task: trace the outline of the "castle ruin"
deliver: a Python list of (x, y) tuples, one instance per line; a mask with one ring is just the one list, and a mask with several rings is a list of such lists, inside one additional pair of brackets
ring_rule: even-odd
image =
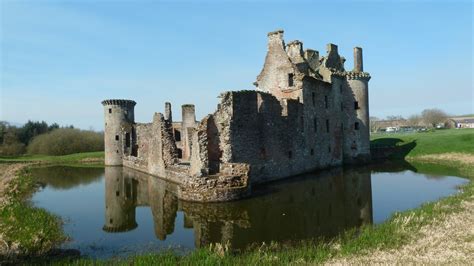
[(173, 122), (170, 103), (165, 103), (165, 114), (155, 113), (151, 123), (136, 123), (134, 119), (134, 100), (104, 100), (105, 132), (105, 164), (112, 166), (125, 166), (160, 177), (178, 184), (178, 198), (190, 201), (213, 202), (235, 200), (249, 195), (253, 185), (343, 164), (366, 163), (370, 158), (368, 90), (369, 73), (363, 71), (362, 48), (354, 47), (354, 69), (347, 72), (344, 67), (345, 58), (340, 56), (336, 44), (327, 44), (327, 55), (320, 57), (318, 51), (309, 49), (303, 50), (303, 45), (299, 40), (285, 44), (282, 30), (268, 33), (268, 50), (263, 68), (255, 83), (256, 90), (222, 92), (217, 110), (196, 122), (194, 105), (182, 105), (182, 122)]

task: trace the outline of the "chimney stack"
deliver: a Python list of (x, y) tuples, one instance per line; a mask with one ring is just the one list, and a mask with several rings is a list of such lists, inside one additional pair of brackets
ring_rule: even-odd
[(363, 72), (363, 61), (362, 48), (358, 47), (355, 47), (354, 50), (354, 67), (353, 71), (356, 72)]

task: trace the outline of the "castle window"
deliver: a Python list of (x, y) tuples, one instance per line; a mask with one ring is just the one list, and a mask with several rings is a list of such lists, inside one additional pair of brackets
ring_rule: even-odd
[(177, 154), (178, 158), (180, 158), (181, 160), (182, 156), (182, 149), (177, 148), (179, 149), (177, 149)]
[(328, 149), (328, 153), (332, 152), (331, 151), (331, 146), (329, 144)]
[(289, 73), (288, 76), (288, 85), (289, 87), (293, 87), (294, 85), (294, 75), (293, 73)]
[(310, 152), (311, 155), (314, 155), (314, 149), (311, 149)]
[(344, 106), (342, 101), (341, 100), (340, 107), (341, 111), (343, 111), (344, 110)]
[(292, 157), (292, 151), (289, 151), (288, 154), (288, 158), (291, 159)]
[(312, 92), (312, 103), (314, 107), (315, 105), (315, 94), (316, 93)]
[(359, 126), (360, 128), (359, 123), (360, 122), (355, 122), (354, 127), (355, 130), (359, 130)]
[(358, 101), (355, 101), (354, 104), (354, 108), (355, 110), (360, 109)]
[(266, 152), (265, 148), (261, 148), (260, 151), (260, 157), (261, 159), (265, 159), (266, 157)]
[(126, 138), (125, 142), (126, 140), (126, 146), (127, 148), (130, 147), (130, 133), (127, 132), (125, 138)]
[(325, 96), (324, 100), (325, 98), (325, 108), (328, 109), (328, 96)]
[(110, 107), (108, 111), (110, 112), (108, 113), (112, 113), (112, 109)]
[(329, 127), (330, 129), (329, 121), (330, 120), (326, 119), (326, 130), (329, 134)]
[(314, 132), (317, 132), (317, 120), (315, 117), (313, 120)]
[(116, 135), (115, 138), (116, 141), (120, 140), (119, 139), (119, 135)]
[(181, 141), (181, 135), (180, 131), (179, 131), (175, 129), (174, 132), (175, 141)]

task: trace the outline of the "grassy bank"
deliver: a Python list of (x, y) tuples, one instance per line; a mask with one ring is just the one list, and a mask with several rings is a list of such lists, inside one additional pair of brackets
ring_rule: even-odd
[(62, 229), (62, 223), (60, 218), (43, 209), (32, 206), (29, 199), (36, 188), (37, 181), (30, 174), (30, 168), (42, 165), (69, 165), (85, 167), (92, 167), (103, 166), (104, 152), (90, 152), (86, 153), (82, 153), (59, 156), (31, 155), (4, 157), (0, 157), (0, 265), (3, 260), (13, 261), (38, 258), (42, 257), (67, 239)]
[(104, 159), (104, 152), (88, 152), (84, 153), (79, 153), (67, 155), (58, 156), (38, 155), (28, 155), (5, 157), (0, 157), (0, 163), (30, 162), (33, 162), (45, 164), (86, 164), (103, 165)]
[(41, 256), (66, 239), (62, 229), (61, 220), (43, 209), (32, 206), (27, 200), (34, 191), (36, 187), (36, 182), (27, 169), (25, 165), (12, 164), (1, 166), (2, 176), (2, 181), (12, 175), (17, 175), (16, 178), (12, 179), (7, 183), (1, 182), (2, 198), (0, 205), (0, 265), (3, 260), (13, 261), (37, 256)]

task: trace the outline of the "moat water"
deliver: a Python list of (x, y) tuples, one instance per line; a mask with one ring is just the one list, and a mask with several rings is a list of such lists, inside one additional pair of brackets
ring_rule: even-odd
[(173, 249), (178, 252), (184, 252), (213, 243), (226, 243), (235, 249), (243, 249), (250, 246), (275, 241), (286, 242), (315, 238), (330, 238), (345, 230), (367, 224), (375, 224), (383, 222), (396, 212), (414, 208), (426, 202), (435, 200), (457, 192), (459, 186), (468, 181), (455, 176), (455, 171), (431, 169), (428, 174), (406, 163), (402, 164), (386, 164), (346, 169), (338, 168), (300, 176), (255, 187), (251, 198), (235, 202), (206, 204), (179, 201), (175, 194), (176, 186), (158, 178), (124, 168), (112, 167), (96, 168), (63, 167), (58, 166), (33, 169), (32, 174), (40, 180), (41, 188), (31, 199), (34, 204), (60, 216), (65, 221), (64, 228), (71, 240), (64, 244), (63, 248), (78, 249), (83, 255), (99, 258), (122, 256)]

